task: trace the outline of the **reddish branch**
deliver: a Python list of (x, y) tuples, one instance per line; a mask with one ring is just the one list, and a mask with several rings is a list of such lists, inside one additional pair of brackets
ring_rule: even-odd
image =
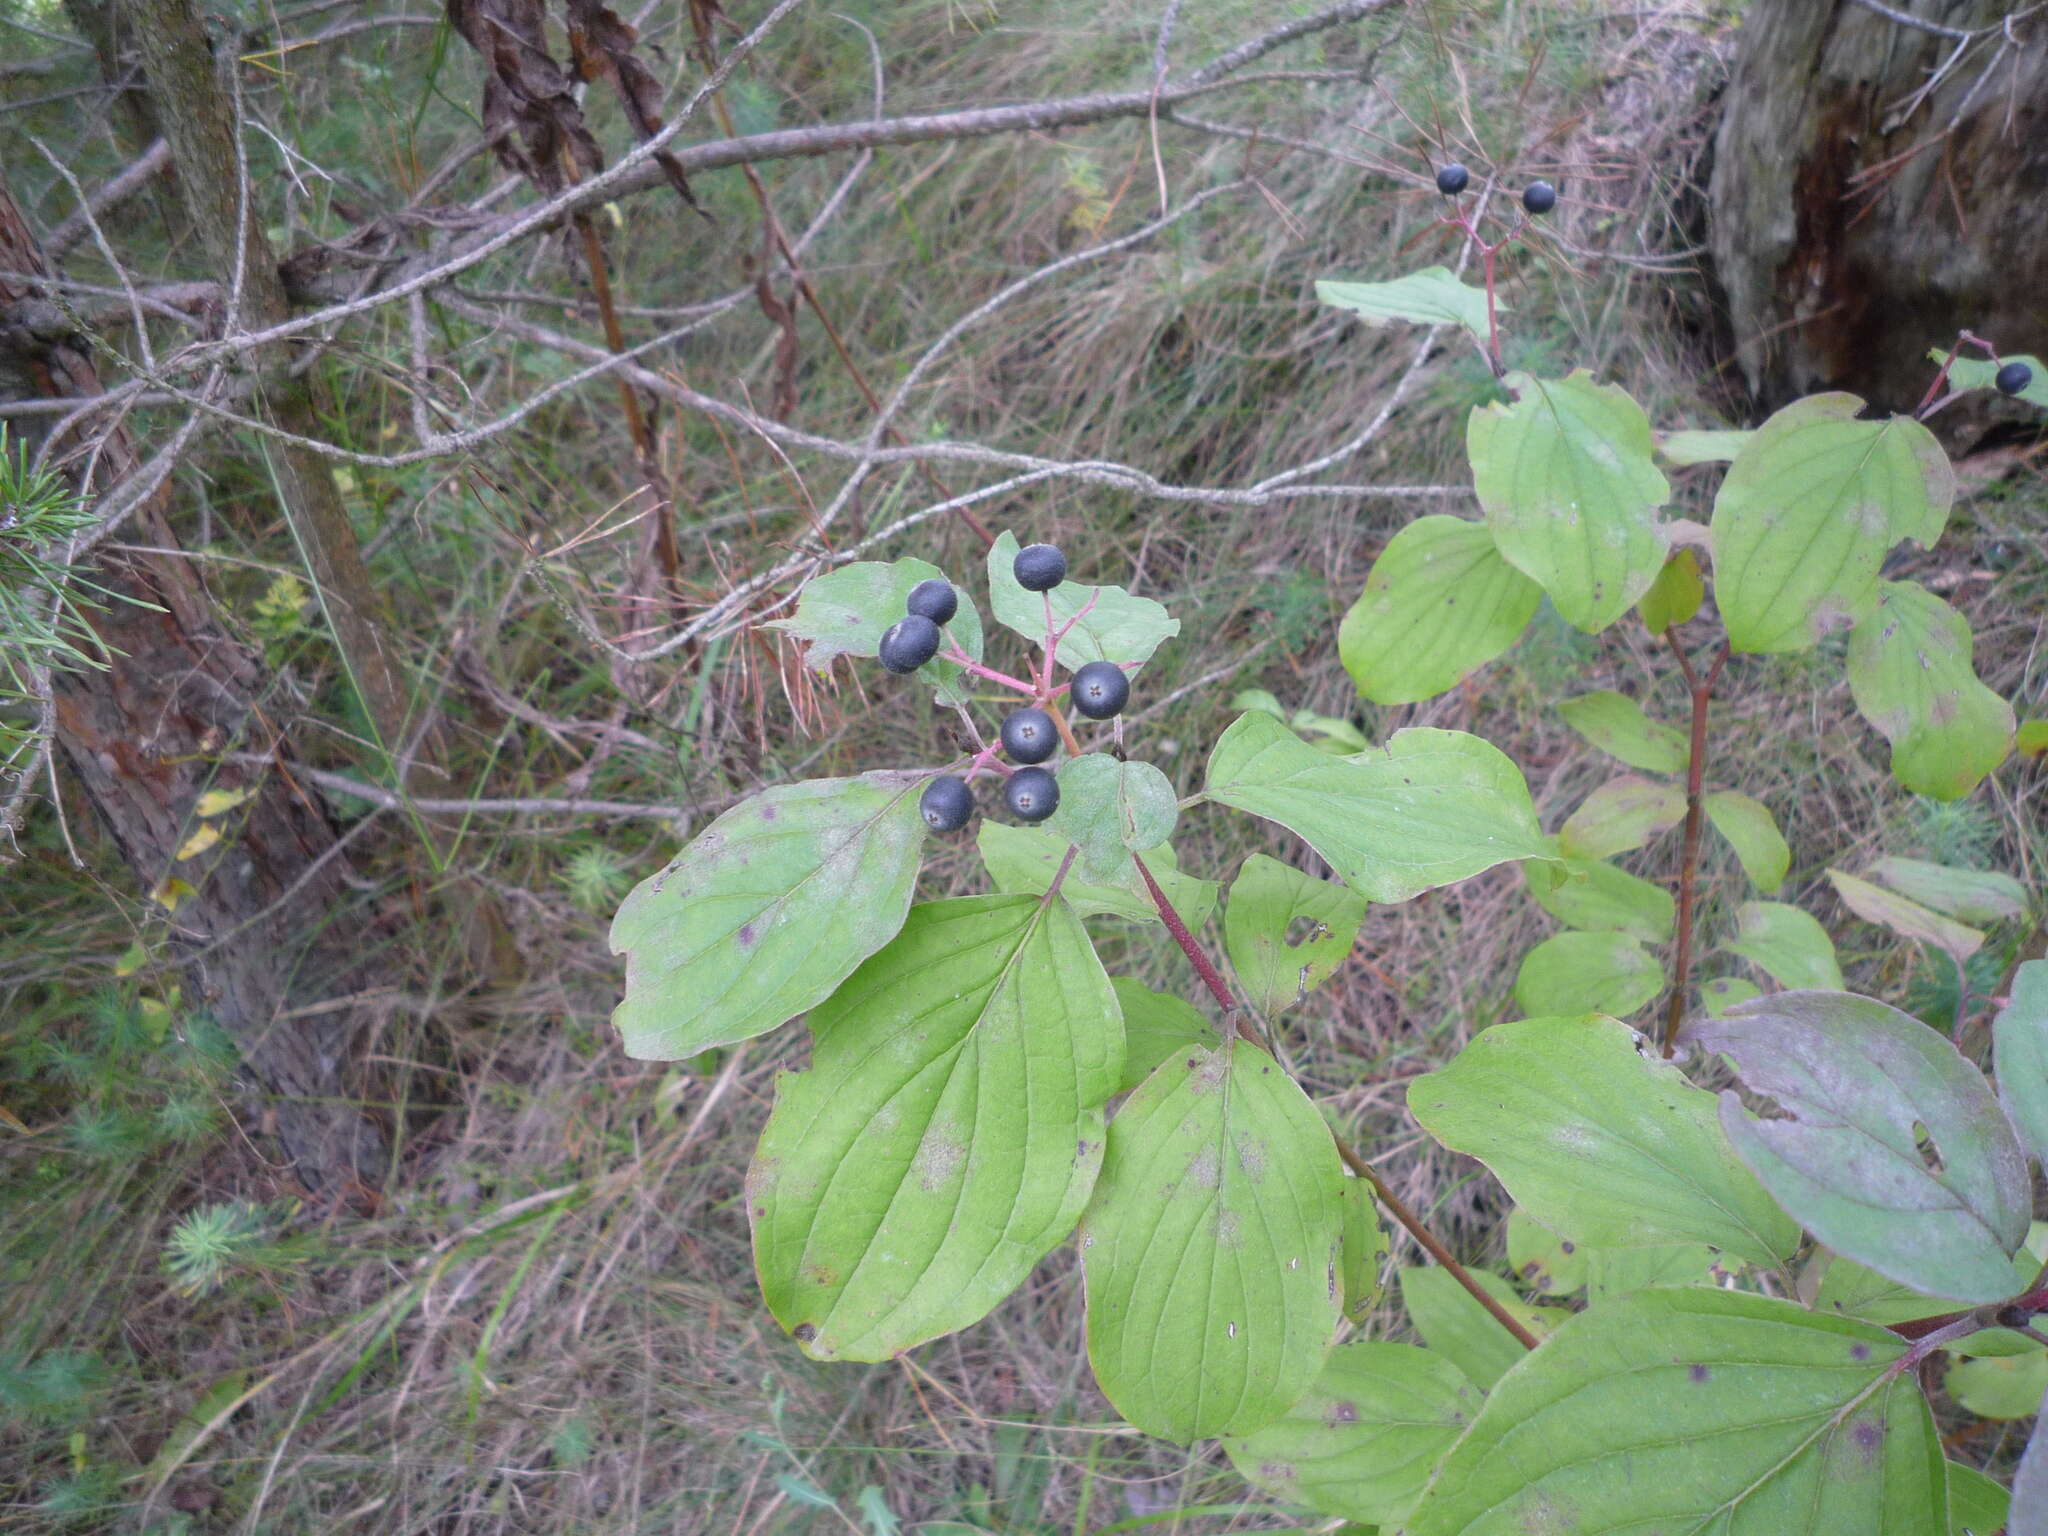
[(1703, 774), (1706, 756), (1708, 711), (1714, 685), (1731, 655), (1726, 643), (1704, 677), (1697, 675), (1673, 627), (1664, 631), (1690, 689), (1691, 717), (1683, 848), (1678, 890), (1677, 941), (1672, 986), (1667, 1006), (1662, 1051), (1667, 1059), (1673, 1056), (1677, 1032), (1682, 1019), (1692, 959), (1693, 917), (1701, 836)]
[[(1372, 1188), (1377, 1198), (1435, 1261), (1447, 1271), (1504, 1328), (1527, 1349), (1536, 1349), (1540, 1341), (1464, 1268), (1427, 1227), (1421, 1216), (1399, 1198), (1371, 1164), (1332, 1130), (1332, 1140), (1342, 1161)], [(1224, 1037), (1227, 1042), (1236, 1035), (1239, 1010), (1222, 975), (1205, 954), (1139, 855), (1133, 854), (1134, 863), (1165, 926), (1185, 954), (1224, 1013)]]

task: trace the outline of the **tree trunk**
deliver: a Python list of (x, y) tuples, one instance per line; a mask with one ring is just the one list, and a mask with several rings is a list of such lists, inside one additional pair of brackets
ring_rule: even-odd
[[(254, 186), (245, 188), (237, 153), (238, 125), (202, 20), (192, 0), (126, 0), (125, 8), (198, 241), (215, 273), (226, 283), (241, 273), (241, 309), (227, 318), (230, 328), (261, 329), (288, 319), (289, 307)], [(411, 716), (406, 688), (387, 644), (383, 604), (372, 586), (328, 460), (307, 448), (280, 441), (272, 448), (281, 498), (346, 667), (387, 754), (404, 753)], [(320, 438), (324, 431), (315, 375), (278, 372), (264, 394), (274, 424), (300, 437)]]
[[(1892, 410), (1912, 410), (1934, 375), (1927, 349), (1952, 347), (1964, 327), (2008, 353), (2048, 353), (2041, 294), (2048, 289), (2048, 244), (2039, 215), (2048, 186), (2048, 15), (2018, 25), (2016, 46), (1998, 25), (2014, 7), (1999, 0), (1888, 0), (1889, 8), (1960, 35), (1954, 37), (1888, 18), (1850, 0), (1750, 0), (1724, 105), (1711, 186), (1713, 256), (1729, 305), (1739, 364), (1760, 405), (1774, 407), (1815, 388), (1845, 388)], [(1934, 419), (1961, 432), (1980, 427), (2003, 407), (1979, 396)]]
[[(167, 491), (161, 488), (136, 512), (138, 539), (159, 553), (105, 555), (86, 575), (111, 596), (93, 624), (109, 650), (108, 668), (55, 675), (56, 745), (146, 893), (168, 892), (172, 876), (191, 887), (169, 914), (169, 928), (186, 964), (190, 1005), (207, 1008), (237, 1043), (285, 1151), (308, 1187), (331, 1199), (364, 1199), (382, 1176), (385, 1139), (355, 1106), (363, 1091), (352, 1062), (371, 1015), (347, 998), (366, 990), (370, 979), (360, 957), (374, 951), (378, 923), (340, 914), (353, 902), (333, 828), (315, 791), (292, 778), (282, 742), (258, 705), (264, 682), (258, 661), (213, 626), (209, 602), (166, 524)], [(90, 357), (59, 310), (29, 282), (0, 276), (0, 399), (87, 396), (101, 391)], [(0, 272), (48, 275), (38, 243), (0, 180)], [(247, 789), (251, 798), (210, 823), (226, 835), (212, 850), (181, 860), (178, 852), (201, 822), (194, 809), (202, 792)], [(93, 494), (135, 471), (142, 457), (123, 428), (103, 442)], [(276, 768), (243, 770), (224, 761), (227, 752), (252, 749), (277, 751)], [(55, 418), (23, 418), (31, 444)], [(74, 473), (85, 457), (73, 443)]]

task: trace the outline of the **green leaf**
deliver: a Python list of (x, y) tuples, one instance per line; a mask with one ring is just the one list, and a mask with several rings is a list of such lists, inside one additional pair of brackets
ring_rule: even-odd
[(2031, 758), (2048, 754), (2048, 719), (2031, 718), (2019, 724), (2015, 734), (2015, 748), (2021, 755)]
[(929, 775), (879, 771), (851, 779), (805, 781), (770, 789), (725, 812), (678, 853), (665, 869), (641, 882), (623, 901), (610, 928), (610, 951), (627, 955), (624, 997), (612, 1016), (628, 1054), (639, 1059), (677, 1059), (760, 1035), (825, 999), (863, 960), (887, 943), (904, 923), (925, 840), (917, 799)]
[(1953, 470), (1929, 429), (1906, 416), (1876, 422), (1855, 419), (1865, 402), (1852, 395), (1832, 392), (1798, 400), (1772, 416), (1735, 458), (1717, 494), (1713, 520), (1716, 600), (1733, 650), (1746, 653), (1808, 649), (1830, 630), (1860, 622), (1877, 607), (1879, 569), (1886, 552), (1903, 538), (1931, 547), (1945, 526), (1955, 491)]
[(1741, 1267), (1724, 1258), (1708, 1245), (1689, 1244), (1638, 1248), (1588, 1248), (1588, 1300), (1596, 1304), (1614, 1297), (1654, 1288), (1717, 1283), (1720, 1273)]
[(1224, 1448), (1242, 1477), (1283, 1500), (1359, 1521), (1392, 1522), (1401, 1518), (1423, 1490), (1434, 1467), (1478, 1411), (1483, 1399), (1463, 1373), (1445, 1358), (1413, 1345), (1373, 1341), (1350, 1343), (1334, 1349), (1309, 1393), (1284, 1416), (1251, 1435), (1225, 1437)]
[(1819, 1267), (1819, 1282), (1810, 1305), (1815, 1309), (1832, 1315), (1854, 1317), (1883, 1326), (1950, 1311), (1948, 1303), (1903, 1285), (1860, 1264), (1820, 1248), (1811, 1263)]
[[(1487, 1390), (1528, 1351), (1472, 1296), (1449, 1270), (1433, 1267), (1401, 1269), (1402, 1300), (1412, 1322), (1430, 1348), (1452, 1363), (1480, 1390)], [(1468, 1268), (1468, 1274), (1539, 1340), (1551, 1332), (1568, 1313), (1562, 1308), (1533, 1306), (1521, 1301), (1508, 1281), (1488, 1271)]]
[[(805, 665), (822, 675), (839, 655), (875, 657), (883, 633), (905, 614), (908, 594), (919, 582), (944, 575), (937, 567), (919, 559), (907, 558), (892, 562), (854, 562), (812, 578), (801, 590), (793, 617), (766, 622), (762, 627), (782, 630), (806, 642)], [(960, 608), (945, 627), (945, 633), (977, 662), (983, 655), (983, 632), (978, 610), (965, 590), (955, 585)], [(935, 658), (917, 673), (933, 685), (941, 703), (965, 705), (972, 691), (959, 664)]]
[(761, 1293), (774, 1315), (813, 1359), (881, 1360), (984, 1317), (1073, 1229), (1103, 1159), (1103, 1104), (1116, 1089), (1124, 1050), (1116, 1000), (1077, 917), (1058, 901), (1001, 895), (937, 902), (914, 908), (900, 935), (809, 1017), (815, 1041), (810, 1070), (778, 1077), (776, 1101), (746, 1180)]
[(856, 1506), (869, 1527), (869, 1536), (900, 1536), (901, 1524), (888, 1505), (883, 1489), (878, 1485), (868, 1485), (862, 1488), (856, 1499)]
[(1790, 869), (1790, 850), (1770, 811), (1759, 801), (1738, 791), (1712, 791), (1701, 798), (1708, 821), (1734, 851), (1747, 877), (1764, 894), (1776, 893)]
[(1619, 386), (1600, 386), (1583, 369), (1558, 382), (1512, 371), (1504, 380), (1516, 403), (1475, 408), (1468, 419), (1468, 449), (1476, 493), (1503, 558), (1543, 587), (1561, 616), (1584, 632), (1598, 632), (1630, 609), (1650, 588), (1666, 562), (1667, 540), (1655, 514), (1671, 494), (1668, 483), (1652, 461), (1650, 426), (1639, 405)]
[(1178, 818), (1177, 797), (1166, 775), (1150, 763), (1120, 760), (1106, 753), (1090, 753), (1068, 759), (1058, 770), (1059, 805), (1046, 830), (1079, 846), (1078, 871), (1093, 883), (1116, 883), (1130, 867), (1130, 854), (1158, 847), (1171, 833)]
[(1211, 1051), (1218, 1043), (1217, 1031), (1207, 1018), (1181, 998), (1155, 992), (1131, 978), (1113, 978), (1112, 985), (1124, 1021), (1125, 1037), (1124, 1066), (1116, 1089), (1121, 1093), (1135, 1088), (1173, 1053), (1193, 1047)]
[(1560, 843), (1567, 856), (1597, 860), (1637, 848), (1679, 823), (1685, 815), (1685, 797), (1677, 787), (1633, 775), (1620, 775), (1594, 790), (1559, 830)]
[(1965, 1359), (1952, 1364), (1943, 1379), (1943, 1391), (1962, 1408), (1986, 1420), (2012, 1420), (2034, 1416), (2048, 1391), (2048, 1353), (2037, 1348), (2028, 1354)]
[(1648, 1291), (1615, 1299), (1573, 1317), (1503, 1380), (1441, 1467), (1405, 1530), (1408, 1536), (1517, 1536), (1533, 1532), (1661, 1532), (1749, 1536), (1929, 1536), (1947, 1517), (1945, 1466), (1929, 1410), (1910, 1374), (1888, 1370), (1907, 1344), (1870, 1324), (1811, 1314), (1784, 1300), (1705, 1287)]
[[(983, 818), (977, 832), (977, 849), (997, 890), (1039, 895), (1048, 890), (1069, 846), (1068, 840), (1041, 827), (1022, 827)], [(1060, 887), (1061, 897), (1082, 916), (1106, 915), (1137, 922), (1160, 922), (1157, 911), (1136, 870), (1127, 860), (1122, 874), (1113, 881), (1093, 884), (1072, 871)], [(1166, 896), (1192, 932), (1199, 932), (1215, 909), (1221, 883), (1186, 875), (1177, 868), (1177, 856), (1168, 844), (1146, 854), (1146, 863)]]
[(1362, 696), (1380, 704), (1414, 703), (1445, 691), (1513, 645), (1542, 601), (1541, 587), (1503, 560), (1487, 527), (1448, 515), (1430, 515), (1411, 522), (1393, 536), (1374, 563), (1362, 593), (1343, 618), (1338, 635), (1339, 656)]
[(2010, 1499), (2007, 1490), (1997, 1482), (1974, 1468), (1952, 1461), (1947, 1466), (1949, 1485), (1949, 1536), (1995, 1536), (2006, 1526)]
[(1967, 622), (1944, 602), (1915, 583), (1884, 582), (1876, 605), (1857, 625), (1850, 637), (1847, 666), (1851, 691), (1858, 711), (1892, 743), (1892, 776), (1905, 788), (1946, 802), (1964, 797), (2010, 754), (2016, 728), (2013, 708), (1977, 678), (1972, 665), (1973, 639)]
[(1350, 954), (1366, 914), (1367, 901), (1347, 887), (1310, 876), (1265, 855), (1256, 853), (1246, 857), (1231, 888), (1225, 912), (1225, 943), (1230, 962), (1255, 1009), (1269, 1017), (1295, 1004), (1330, 976)]
[[(2033, 354), (2013, 354), (1991, 359), (1958, 356), (1950, 367), (1949, 378), (1950, 387), (1955, 390), (1994, 390), (1997, 371), (2004, 365), (2013, 362), (2024, 362), (2031, 370), (2032, 376), (2027, 387), (2014, 397), (2048, 410), (2048, 366)], [(1928, 352), (1929, 358), (1939, 363), (1949, 362), (1950, 354), (1936, 347)]]
[(1001, 533), (986, 557), (991, 608), (994, 619), (1036, 645), (1043, 642), (1048, 598), (1056, 628), (1074, 624), (1059, 646), (1057, 660), (1070, 670), (1098, 659), (1133, 665), (1148, 660), (1160, 644), (1178, 634), (1181, 626), (1161, 604), (1114, 586), (1088, 586), (1069, 579), (1046, 594), (1027, 591), (1014, 580), (1013, 565), (1019, 546), (1013, 533)]
[(1717, 1122), (1714, 1095), (1693, 1087), (1636, 1032), (1610, 1018), (1535, 1018), (1492, 1027), (1476, 1036), (1447, 1067), (1411, 1081), (1407, 1100), (1413, 1116), (1439, 1143), (1482, 1160), (1532, 1218), (1583, 1244), (1613, 1248), (1703, 1242), (1759, 1266), (1775, 1266), (1798, 1248), (1801, 1234), (1733, 1153)]
[(1339, 1275), (1345, 1316), (1355, 1323), (1360, 1322), (1378, 1305), (1383, 1292), (1383, 1275), (1390, 1248), (1389, 1236), (1368, 1182), (1357, 1178), (1347, 1178), (1343, 1185), (1343, 1217)]
[(1534, 1293), (1563, 1296), (1582, 1290), (1587, 1283), (1588, 1257), (1594, 1249), (1578, 1244), (1534, 1220), (1518, 1205), (1511, 1210), (1506, 1227), (1506, 1248), (1510, 1265), (1519, 1281)]
[(1890, 856), (1880, 859), (1865, 872), (1867, 876), (1924, 905), (1966, 923), (1987, 925), (2024, 916), (2028, 907), (2027, 890), (2016, 880), (2001, 873), (1971, 869), (1961, 869), (1919, 860)]
[(1688, 767), (1689, 747), (1686, 737), (1673, 728), (1650, 720), (1635, 701), (1615, 691), (1604, 690), (1571, 698), (1557, 707), (1568, 725), (1596, 747), (1632, 767), (1654, 772), (1681, 773)]
[[(1449, 324), (1462, 327), (1485, 347), (1489, 336), (1485, 290), (1461, 282), (1446, 267), (1434, 266), (1389, 282), (1363, 283), (1320, 280), (1315, 285), (1319, 302), (1358, 313), (1366, 324), (1377, 327), (1395, 319), (1429, 325)], [(1509, 308), (1504, 300), (1496, 297), (1496, 309), (1503, 313)]]
[(1668, 558), (1655, 581), (1639, 602), (1638, 610), (1648, 632), (1654, 636), (1661, 636), (1673, 625), (1685, 623), (1695, 616), (1704, 599), (1705, 589), (1696, 557), (1690, 548), (1680, 548)]
[(1287, 723), (1298, 733), (1313, 739), (1311, 744), (1323, 751), (1342, 756), (1365, 750), (1370, 744), (1369, 739), (1350, 721), (1336, 717), (1321, 715), (1305, 708), (1294, 710)]
[(1685, 466), (1732, 461), (1754, 436), (1753, 430), (1731, 429), (1683, 429), (1655, 433), (1657, 452), (1668, 462), (1678, 466)]
[(1097, 1381), (1119, 1414), (1142, 1431), (1182, 1444), (1218, 1434), (1251, 1432), (1278, 1417), (1311, 1387), (1322, 1366), (1339, 1322), (1343, 1171), (1324, 1120), (1293, 1080), (1265, 1053), (1239, 1040), (1214, 1051), (1173, 1056), (1125, 1102), (1111, 1126), (1100, 1186), (1082, 1224), (1088, 1350)]
[(1526, 1014), (1536, 1015), (1601, 1013), (1623, 1018), (1649, 1002), (1663, 990), (1662, 966), (1630, 936), (1619, 932), (1569, 932), (1557, 934), (1533, 947), (1522, 961), (1515, 983), (1515, 1000)]
[(1457, 732), (1420, 728), (1400, 731), (1383, 747), (1340, 760), (1313, 749), (1268, 715), (1254, 712), (1238, 718), (1217, 742), (1208, 765), (1205, 797), (1278, 823), (1306, 841), (1345, 882), (1372, 901), (1397, 903), (1431, 888), (1456, 882), (1509, 859), (1549, 855), (1521, 772), (1503, 753), (1477, 737)]
[(2026, 1159), (1984, 1077), (1944, 1037), (1910, 1016), (1873, 1000), (1830, 992), (1792, 992), (1743, 1003), (1718, 1019), (1694, 1020), (1681, 1038), (1729, 1058), (1744, 1086), (1775, 1101), (1780, 1118), (1753, 1119), (1733, 1090), (1721, 1094), (1721, 1122), (1736, 1150), (1788, 1213), (1830, 1249), (1928, 1295), (1978, 1303), (2002, 1300), (2015, 1292), (2010, 1257), (2027, 1236), (2032, 1202)]
[(1842, 900), (1859, 919), (1886, 927), (1905, 938), (1930, 944), (1948, 954), (1959, 967), (1984, 944), (1985, 933), (1955, 922), (1902, 895), (1830, 868), (1825, 872)]
[(1605, 861), (1575, 858), (1553, 863), (1530, 861), (1521, 866), (1532, 898), (1546, 912), (1570, 928), (1586, 931), (1624, 933), (1647, 943), (1662, 943), (1672, 936), (1675, 910), (1672, 896), (1660, 886), (1626, 872)]
[(1737, 908), (1738, 936), (1724, 948), (1755, 963), (1780, 987), (1793, 990), (1841, 990), (1844, 984), (1831, 939), (1815, 918), (1799, 908), (1780, 903), (1748, 902)]
[(1999, 1095), (2009, 1117), (2036, 1159), (2048, 1165), (2048, 960), (2031, 960), (2020, 965), (2014, 973), (2009, 1001), (1993, 1022), (1995, 1069)]
[(1746, 979), (1735, 977), (1720, 977), (1701, 982), (1700, 991), (1703, 1005), (1711, 1015), (1718, 1016), (1737, 1003), (1762, 995), (1760, 988)]

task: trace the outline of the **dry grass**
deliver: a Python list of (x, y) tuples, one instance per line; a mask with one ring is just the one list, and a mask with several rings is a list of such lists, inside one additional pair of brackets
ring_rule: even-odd
[[(378, 1039), (405, 1158), (370, 1219), (299, 1205), (254, 1122), (134, 1157), (76, 1134), (78, 1106), (204, 1092), (246, 1114), (219, 1073), (177, 1054), (195, 1011), (177, 1002), (165, 1056), (106, 1044), (177, 983), (107, 848), (71, 874), (45, 825), (30, 874), (1, 890), (0, 1005), (22, 1074), (4, 1102), (45, 1130), (0, 1143), (0, 1366), (83, 1351), (79, 1392), (0, 1420), (0, 1523), (15, 1531), (864, 1533), (948, 1518), (1020, 1532), (1267, 1530), (1288, 1523), (1208, 1450), (1191, 1455), (1122, 1432), (1086, 1372), (1074, 1257), (1063, 1250), (987, 1321), (890, 1366), (812, 1366), (780, 1335), (755, 1296), (739, 1183), (781, 1066), (801, 1059), (797, 1029), (680, 1066), (627, 1061), (607, 1027), (619, 975), (602, 942), (608, 904), (672, 850), (645, 826), (470, 823), (444, 876), (395, 816), (359, 844), (368, 900), (415, 912)], [(1359, 330), (1306, 300), (1315, 276), (1379, 274), (1444, 258), (1428, 201), (1352, 164), (1172, 131), (1161, 148), (1177, 186), (1255, 172), (1259, 188), (1165, 241), (1047, 287), (964, 341), (916, 399), (905, 429), (1075, 456), (1105, 453), (1183, 480), (1240, 484), (1343, 442), (1405, 369), (1413, 339)], [(525, 727), (458, 682), (445, 695), (460, 783), (712, 807), (756, 782), (939, 756), (947, 720), (846, 673), (808, 694), (775, 640), (743, 634), (642, 676), (616, 675), (565, 613), (562, 592), (622, 629), (632, 536), (588, 540), (535, 582), (527, 556), (590, 525), (631, 476), (608, 398), (588, 393), (460, 465), (359, 480), (357, 506), (430, 675), (452, 675), (456, 636), (505, 692), (558, 721), (605, 719), (625, 696), (658, 752)], [(1626, 627), (1592, 642), (1549, 620), (1472, 684), (1422, 706), (1362, 712), (1334, 653), (1334, 624), (1411, 503), (1294, 503), (1282, 512), (1170, 505), (1059, 483), (984, 514), (1067, 544), (1082, 569), (1168, 600), (1187, 627), (1146, 679), (1156, 698), (1211, 677), (1146, 722), (1145, 748), (1187, 787), (1242, 685), (1385, 732), (1414, 722), (1478, 731), (1524, 764), (1550, 829), (1610, 770), (1550, 712), (1561, 692), (1617, 686), (1675, 718), (1680, 694), (1669, 657)], [(1673, 6), (1663, 25), (1611, 24), (1597, 5), (1423, 5), (1368, 88), (1273, 89), (1233, 108), (1239, 120), (1416, 171), (1416, 125), (1443, 125), (1474, 168), (1566, 179), (1565, 239), (1651, 252), (1689, 243), (1705, 104), (1725, 36)], [(873, 378), (891, 380), (955, 314), (1076, 242), (1147, 217), (1150, 145), (1126, 126), (886, 156), (815, 254), (821, 295)], [(1402, 1084), (1506, 1012), (1519, 955), (1549, 927), (1506, 870), (1371, 915), (1360, 950), (1286, 1032), (1298, 1070), (1468, 1253), (1494, 1241), (1498, 1198), (1405, 1120)], [(1833, 663), (1745, 661), (1716, 720), (1716, 763), (1775, 810), (1796, 846), (1789, 894), (1838, 925), (1818, 872), (1878, 851), (1970, 854), (2036, 878), (2047, 850), (2038, 816), (1997, 796), (1956, 817), (1902, 803)], [(1705, 359), (1706, 301), (1695, 278), (1553, 253), (1515, 262), (1513, 361), (1596, 366), (1668, 420), (1707, 425), (1728, 407)], [(1156, 13), (1139, 5), (982, 7), (948, 1), (877, 12), (898, 112), (1081, 88), (1143, 75)], [(770, 559), (832, 480), (695, 419), (662, 421), (700, 594)], [(2039, 701), (2043, 499), (2034, 481), (1974, 498), (1927, 570), (1953, 570), (1992, 686)], [(677, 266), (733, 281), (756, 236), (737, 179), (706, 181), (714, 226), (634, 208), (617, 240), (622, 298), (654, 306), (698, 297)], [(1474, 357), (1444, 352), (1357, 478), (1457, 483), (1465, 412), (1493, 389)], [(735, 107), (743, 123), (865, 110), (866, 55), (856, 33), (817, 17)], [(240, 1251), (211, 1292), (181, 1294), (161, 1263), (179, 1218), (230, 1200), (265, 1206), (264, 1242)], [(259, 477), (220, 453), (200, 486), (223, 554), (288, 561)], [(727, 395), (767, 396), (773, 356), (745, 312), (663, 362), (677, 376)], [(523, 954), (520, 980), (480, 981), (440, 916), (485, 893), (502, 903)], [(451, 347), (477, 390), (512, 399), (561, 367), (450, 321)], [(1183, 866), (1222, 875), (1252, 848), (1298, 857), (1277, 833), (1205, 810), (1181, 837)], [(325, 645), (292, 625), (267, 637), (293, 714), (333, 712)], [(807, 339), (800, 423), (857, 434), (865, 411), (821, 343)], [(1104, 932), (1111, 968), (1193, 995), (1186, 968), (1154, 932)], [(978, 556), (964, 528), (936, 524), (899, 548), (967, 572)], [(839, 169), (793, 164), (771, 178), (778, 206), (814, 209)], [(1182, 41), (1192, 58), (1264, 8), (1192, 8)], [(351, 407), (366, 438), (405, 409), (366, 372)], [(244, 625), (270, 575), (223, 565), (218, 589)], [(1743, 887), (1716, 855), (1703, 922), (1718, 935)], [(942, 852), (927, 869), (930, 895), (973, 888), (972, 856)], [(872, 485), (869, 523), (925, 496), (909, 474)], [(153, 958), (109, 993), (109, 962), (140, 935)], [(1850, 978), (1891, 994), (1906, 984), (1886, 960), (1856, 961)], [(305, 106), (375, 104), (338, 73)], [(576, 289), (551, 255), (519, 281)], [(82, 1065), (53, 1064), (45, 1041), (77, 1041)], [(1667, 877), (1675, 852), (1658, 846), (1638, 869)]]

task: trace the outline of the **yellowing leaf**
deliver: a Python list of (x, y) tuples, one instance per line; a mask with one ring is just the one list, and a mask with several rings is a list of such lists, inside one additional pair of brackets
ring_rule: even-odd
[(256, 794), (254, 785), (237, 789), (219, 789), (207, 791), (201, 795), (195, 805), (195, 814), (203, 819), (218, 817), (246, 802)]
[(194, 858), (212, 848), (221, 841), (221, 833), (211, 824), (199, 826), (180, 846), (174, 856), (179, 860)]
[(168, 913), (174, 913), (182, 901), (196, 894), (196, 888), (179, 878), (166, 875), (151, 892), (151, 898)]

